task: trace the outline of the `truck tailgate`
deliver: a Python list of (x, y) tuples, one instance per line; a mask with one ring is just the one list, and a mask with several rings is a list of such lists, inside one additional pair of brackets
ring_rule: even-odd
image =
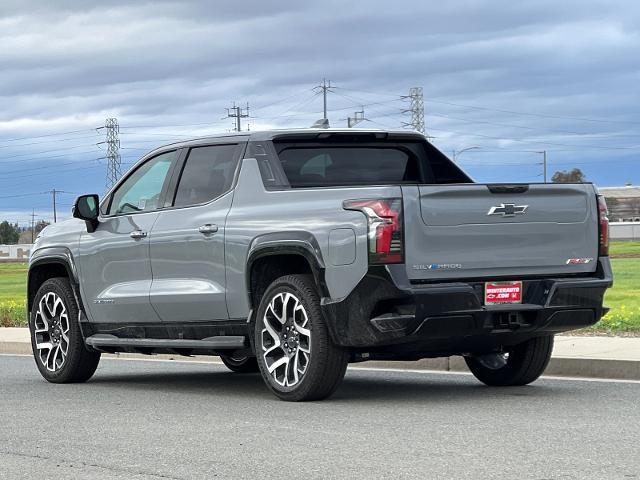
[(521, 186), (470, 184), (407, 186), (402, 187), (405, 217), (405, 245), (407, 273), (410, 280), (423, 280), (512, 277), (516, 279), (532, 275), (559, 275), (588, 273), (596, 270), (598, 251), (598, 217), (595, 188), (590, 184), (534, 184)]

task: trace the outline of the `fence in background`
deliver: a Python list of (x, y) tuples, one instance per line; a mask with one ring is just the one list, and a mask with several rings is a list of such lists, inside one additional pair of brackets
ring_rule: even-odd
[(610, 225), (610, 238), (613, 240), (640, 240), (640, 222), (612, 222)]
[(5, 261), (28, 261), (32, 247), (32, 244), (19, 244), (17, 245), (0, 245), (0, 262)]

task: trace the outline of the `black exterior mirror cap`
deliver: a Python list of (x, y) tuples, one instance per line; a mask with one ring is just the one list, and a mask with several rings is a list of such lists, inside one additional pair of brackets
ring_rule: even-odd
[(94, 232), (98, 224), (99, 208), (99, 196), (96, 194), (81, 195), (75, 200), (72, 212), (74, 218), (85, 220), (87, 227), (87, 231), (90, 233)]

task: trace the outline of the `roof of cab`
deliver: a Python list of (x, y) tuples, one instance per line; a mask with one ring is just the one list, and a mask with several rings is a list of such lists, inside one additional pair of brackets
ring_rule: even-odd
[(333, 135), (348, 134), (352, 135), (365, 134), (374, 134), (382, 139), (387, 138), (403, 139), (418, 138), (426, 140), (425, 136), (417, 131), (405, 130), (394, 130), (351, 128), (330, 128), (326, 129), (318, 128), (291, 128), (287, 129), (276, 129), (263, 131), (223, 133), (183, 140), (160, 146), (148, 152), (139, 159), (141, 160), (165, 151), (188, 147), (200, 146), (224, 143), (230, 143), (242, 141), (267, 141), (276, 139), (280, 137), (293, 137), (297, 136), (311, 138), (327, 138)]

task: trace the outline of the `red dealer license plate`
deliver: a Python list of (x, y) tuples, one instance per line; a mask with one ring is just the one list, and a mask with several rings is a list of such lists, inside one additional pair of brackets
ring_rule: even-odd
[(522, 303), (522, 281), (511, 281), (507, 282), (485, 282), (485, 305), (499, 304), (518, 303)]

